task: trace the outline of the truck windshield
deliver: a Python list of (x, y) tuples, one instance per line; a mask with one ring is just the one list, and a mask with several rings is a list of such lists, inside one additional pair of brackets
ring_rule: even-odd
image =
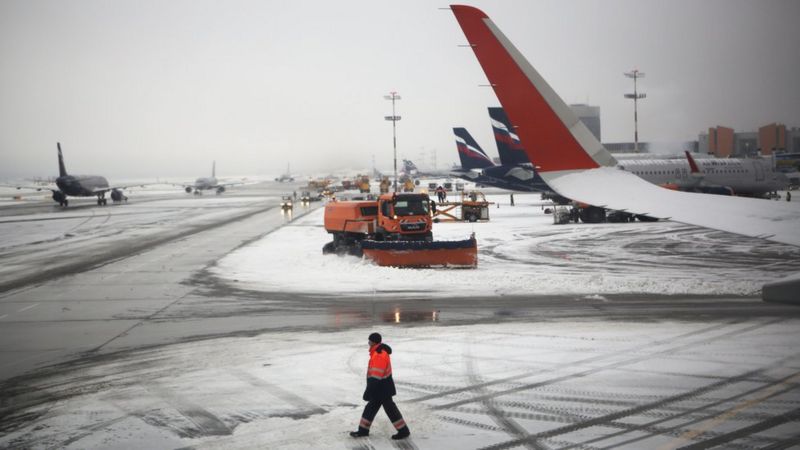
[(421, 198), (419, 199), (409, 199), (397, 200), (394, 204), (394, 211), (395, 215), (399, 216), (422, 215), (428, 215), (428, 201)]

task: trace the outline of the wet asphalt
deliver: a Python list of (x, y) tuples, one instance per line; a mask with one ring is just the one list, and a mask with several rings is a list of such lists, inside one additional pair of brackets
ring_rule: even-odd
[[(43, 255), (16, 253), (12, 257), (54, 260), (46, 270), (27, 269), (0, 281), (0, 381), (2, 386), (0, 417), (12, 416), (21, 405), (16, 396), (27, 378), (54, 368), (122, 357), (130, 352), (182, 342), (233, 336), (250, 336), (273, 331), (339, 330), (379, 323), (403, 326), (437, 326), (593, 319), (650, 322), (672, 320), (692, 322), (788, 320), (800, 319), (800, 307), (765, 303), (755, 297), (705, 296), (609, 295), (596, 299), (567, 296), (514, 296), (475, 298), (428, 298), (405, 295), (343, 299), (334, 291), (325, 296), (251, 291), (215, 277), (209, 270), (221, 257), (320, 206), (297, 207), (290, 218), (279, 210), (280, 194), (291, 187), (272, 184), (256, 195), (252, 189), (241, 195), (254, 195), (253, 205), (238, 206), (231, 213), (202, 218), (190, 226), (165, 227), (140, 239), (134, 234), (87, 244), (60, 254), (51, 247)], [(51, 205), (29, 206), (17, 215), (5, 211), (1, 216), (35, 220), (37, 211), (50, 211)], [(507, 447), (533, 443), (529, 437), (519, 436), (510, 440)], [(98, 208), (89, 205), (80, 207), (96, 212)], [(191, 212), (202, 216), (202, 207)], [(470, 384), (483, 385), (477, 378)]]

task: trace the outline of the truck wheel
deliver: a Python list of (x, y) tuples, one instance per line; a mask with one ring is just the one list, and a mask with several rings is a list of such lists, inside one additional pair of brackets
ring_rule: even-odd
[(467, 220), (470, 222), (476, 222), (478, 219), (476, 215), (477, 214), (471, 213), (469, 215), (468, 213)]
[(325, 244), (322, 249), (322, 252), (324, 255), (337, 253), (336, 252), (336, 248), (335, 243), (332, 241)]
[(363, 256), (363, 251), (361, 247), (360, 243), (358, 244), (353, 246), (349, 248), (348, 247), (347, 253), (350, 255), (354, 256), (359, 257), (359, 258)]

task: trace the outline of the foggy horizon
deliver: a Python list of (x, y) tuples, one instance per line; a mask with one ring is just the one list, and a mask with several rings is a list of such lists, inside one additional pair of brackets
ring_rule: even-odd
[[(439, 168), (448, 168), (457, 161), (452, 127), (466, 127), (491, 158), (497, 155), (486, 107), (499, 105), (475, 59), (456, 21), (444, 4), (419, 0), (401, 3), (355, 1), (336, 4), (325, 2), (194, 1), (156, 2), (70, 2), (13, 0), (0, 3), (0, 178), (57, 175), (56, 142), (61, 142), (68, 171), (124, 179), (208, 176), (215, 160), (218, 177), (282, 174), (290, 163), (292, 173), (305, 175), (373, 167), (385, 170), (392, 168), (392, 126), (383, 117), (391, 114), (391, 103), (382, 96), (398, 91), (397, 157), (411, 159), (421, 168)], [(797, 87), (800, 3), (791, 1), (751, 1), (663, 2), (622, 0), (602, 3), (585, 0), (567, 3), (552, 1), (468, 2), (484, 11), (568, 104), (583, 103), (601, 107), (602, 142), (633, 141), (633, 103), (622, 95), (633, 92), (633, 82), (622, 74), (636, 68), (646, 73), (638, 88), (648, 96), (639, 103), (639, 139), (643, 142), (678, 142), (698, 139), (697, 135), (718, 124), (749, 132), (771, 122), (800, 127), (800, 91)]]

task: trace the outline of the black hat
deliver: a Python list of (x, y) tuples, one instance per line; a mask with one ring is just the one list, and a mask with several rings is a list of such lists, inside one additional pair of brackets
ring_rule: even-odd
[(377, 344), (382, 342), (382, 338), (380, 334), (376, 332), (371, 334), (370, 334), (368, 339), (372, 342)]

